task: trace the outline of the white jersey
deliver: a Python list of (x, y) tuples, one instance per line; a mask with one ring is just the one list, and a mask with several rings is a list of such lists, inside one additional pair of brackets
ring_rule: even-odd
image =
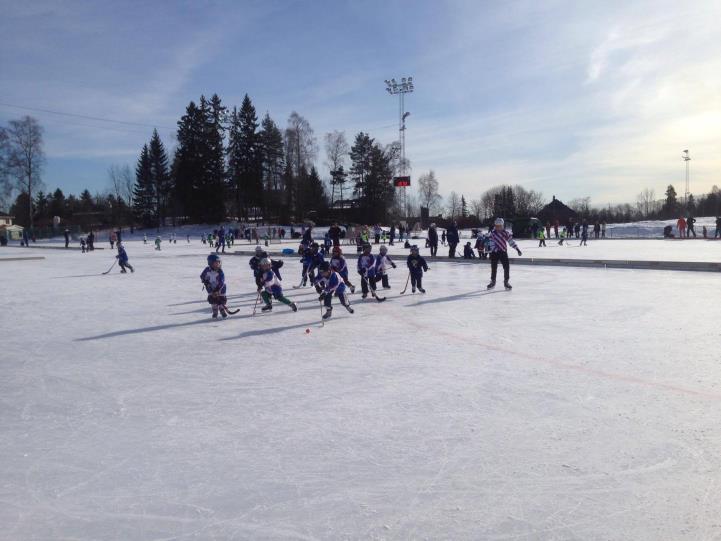
[(389, 256), (381, 254), (377, 255), (376, 267), (377, 271), (381, 274), (386, 274), (387, 267), (392, 267), (393, 263)]

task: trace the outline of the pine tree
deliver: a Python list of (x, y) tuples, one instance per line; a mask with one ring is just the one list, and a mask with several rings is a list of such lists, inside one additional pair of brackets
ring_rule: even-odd
[(133, 208), (136, 218), (142, 222), (147, 228), (157, 222), (155, 211), (155, 203), (156, 199), (153, 178), (152, 165), (150, 157), (150, 153), (147, 143), (142, 148), (136, 167), (136, 181), (133, 193)]
[(314, 165), (312, 166), (308, 175), (305, 187), (305, 193), (303, 198), (305, 203), (306, 208), (321, 212), (327, 208), (327, 197), (323, 183)]
[(157, 130), (154, 130), (148, 147), (149, 153), (148, 158), (150, 163), (151, 181), (153, 187), (154, 203), (153, 214), (159, 228), (162, 224), (167, 215), (168, 205), (171, 195), (171, 177), (169, 171), (168, 158), (163, 144), (158, 134)]
[(468, 207), (464, 195), (461, 195), (461, 210), (460, 208), (462, 218), (467, 218), (468, 216)]
[(365, 196), (367, 177), (369, 173), (371, 164), (371, 151), (375, 141), (366, 134), (360, 131), (356, 136), (350, 151), (351, 166), (350, 171), (351, 180), (354, 181), (354, 188), (353, 192), (355, 196), (362, 199)]
[(280, 212), (283, 204), (284, 186), (283, 180), (285, 167), (283, 136), (280, 130), (267, 113), (262, 121), (259, 136), (260, 164), (263, 183), (265, 210), (264, 214), (276, 214)]
[(202, 160), (204, 119), (200, 110), (192, 100), (186, 108), (186, 113), (178, 123), (177, 139), (178, 143), (175, 153), (172, 170), (175, 187), (175, 200), (178, 210), (193, 221), (199, 221), (202, 214), (202, 201), (198, 198), (203, 175)]
[(231, 186), (235, 194), (236, 212), (247, 219), (251, 208), (257, 211), (263, 204), (263, 188), (261, 142), (260, 135), (257, 131), (258, 126), (256, 112), (248, 95), (246, 93), (240, 111), (234, 108), (231, 114), (228, 148), (228, 174)]

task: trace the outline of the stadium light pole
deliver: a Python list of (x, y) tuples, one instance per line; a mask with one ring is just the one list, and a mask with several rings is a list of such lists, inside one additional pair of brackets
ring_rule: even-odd
[(691, 159), (689, 155), (689, 150), (683, 150), (682, 158), (685, 162), (686, 167), (685, 176), (685, 183), (684, 204), (687, 210), (688, 208), (688, 198), (690, 193), (689, 176), (689, 163)]
[[(400, 170), (401, 176), (406, 176), (405, 141), (405, 119), (411, 114), (405, 111), (404, 106), (404, 98), (405, 94), (414, 92), (413, 77), (403, 77), (398, 84), (395, 79), (385, 80), (386, 90), (390, 95), (399, 95), (399, 140), (401, 148), (401, 157)], [(403, 213), (407, 215), (407, 203), (406, 193), (407, 187), (403, 186)]]

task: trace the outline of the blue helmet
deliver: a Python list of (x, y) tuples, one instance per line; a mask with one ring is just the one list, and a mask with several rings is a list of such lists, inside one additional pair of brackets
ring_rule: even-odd
[(212, 254), (207, 257), (208, 266), (212, 266), (213, 263), (217, 261), (221, 263), (221, 259), (219, 255), (215, 254)]

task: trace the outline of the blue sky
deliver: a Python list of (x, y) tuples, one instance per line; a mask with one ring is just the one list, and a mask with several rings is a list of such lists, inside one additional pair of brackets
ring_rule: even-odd
[[(413, 75), (416, 91), (405, 100), (408, 111), (407, 149), (414, 179), (431, 168), (436, 172), (443, 196), (454, 190), (472, 199), (496, 183), (517, 183), (563, 199), (590, 196), (594, 205), (632, 201), (643, 188), (653, 188), (660, 197), (669, 182), (682, 191), (684, 172), (681, 150), (690, 149), (692, 192), (703, 193), (721, 181), (721, 1), (679, 2), (655, 1), (607, 2), (355, 1), (159, 2), (27, 2), (0, 0), (0, 104), (0, 123), (32, 113), (45, 127), (47, 164), (43, 179), (48, 189), (103, 191), (108, 188), (107, 169), (111, 164), (133, 164), (155, 125), (168, 147), (173, 148), (175, 124), (189, 101), (217, 92), (228, 106), (238, 105), (247, 91), (261, 116), (267, 110), (282, 128), (293, 109), (306, 117), (314, 128), (321, 149), (316, 164), (325, 172), (322, 135), (333, 130), (345, 131), (349, 141), (361, 129), (385, 144), (397, 138), (397, 99), (385, 93), (383, 79)], [(6, 104), (120, 120), (134, 124), (117, 124), (17, 109)]]

